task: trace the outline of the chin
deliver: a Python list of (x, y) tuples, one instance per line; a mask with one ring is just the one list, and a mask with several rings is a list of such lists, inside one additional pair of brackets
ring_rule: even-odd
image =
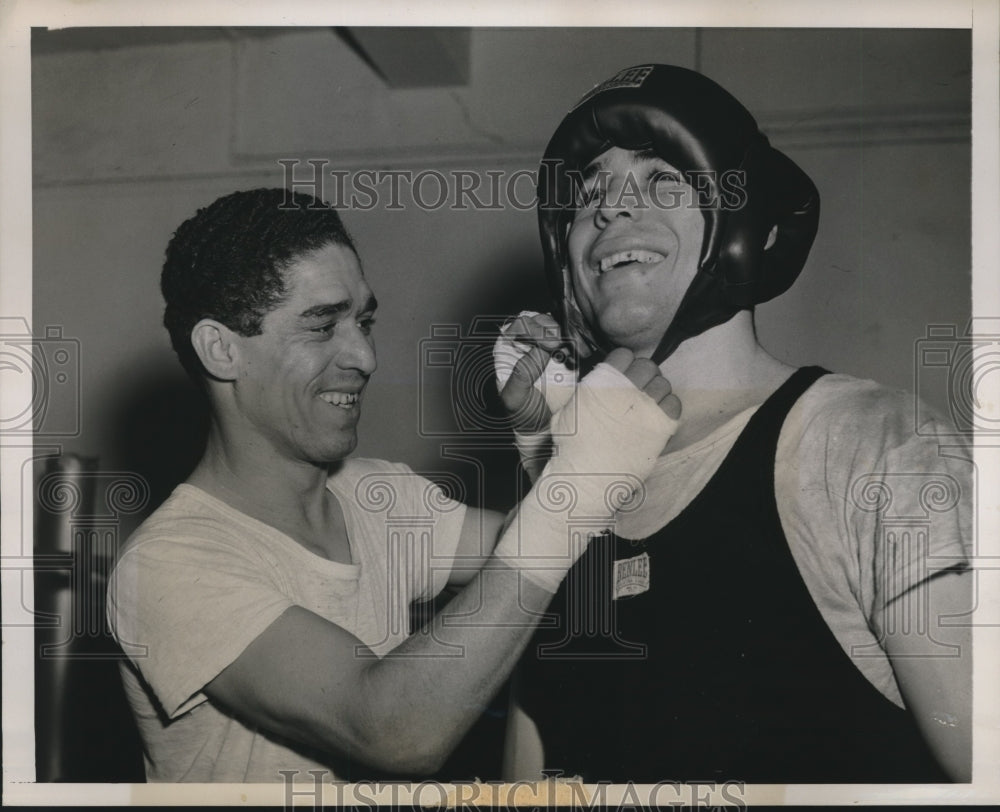
[(638, 357), (650, 357), (659, 344), (659, 340), (666, 328), (644, 329), (638, 328), (634, 322), (623, 324), (619, 322), (608, 325), (601, 324), (601, 330), (611, 347), (620, 347), (631, 350)]
[(316, 453), (313, 455), (315, 463), (321, 465), (331, 465), (340, 462), (354, 451), (357, 445), (357, 436), (355, 435), (349, 438), (345, 438), (340, 442), (334, 445), (330, 444), (316, 450)]

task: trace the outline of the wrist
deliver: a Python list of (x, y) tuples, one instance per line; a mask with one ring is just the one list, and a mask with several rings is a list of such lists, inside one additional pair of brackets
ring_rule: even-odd
[(523, 468), (529, 476), (533, 483), (537, 480), (552, 454), (553, 446), (552, 437), (547, 431), (538, 433), (525, 433), (514, 430), (514, 442), (519, 454), (520, 461)]
[(521, 502), (513, 520), (495, 547), (494, 555), (506, 565), (523, 573), (529, 580), (551, 593), (555, 593), (566, 574), (587, 548), (591, 538), (606, 532), (613, 526), (615, 513), (642, 488), (641, 480), (626, 474), (598, 474), (568, 471), (554, 460)]

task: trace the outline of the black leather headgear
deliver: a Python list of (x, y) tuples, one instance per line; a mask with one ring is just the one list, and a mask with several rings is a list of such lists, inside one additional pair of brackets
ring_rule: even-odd
[[(684, 340), (724, 322), (738, 312), (775, 297), (789, 288), (805, 263), (818, 227), (819, 195), (810, 178), (785, 155), (772, 147), (747, 109), (719, 85), (697, 72), (669, 65), (645, 65), (628, 68), (592, 90), (566, 115), (548, 144), (538, 176), (538, 214), (546, 271), (564, 330), (578, 335), (594, 350), (609, 351), (577, 306), (568, 269), (567, 242), (580, 172), (607, 149), (651, 150), (678, 170), (698, 193), (706, 223), (698, 270), (652, 358), (659, 364)], [(778, 226), (774, 243), (765, 251), (768, 236), (773, 226)]]

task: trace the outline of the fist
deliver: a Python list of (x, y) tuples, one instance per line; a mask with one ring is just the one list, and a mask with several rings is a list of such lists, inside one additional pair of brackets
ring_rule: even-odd
[(672, 392), (671, 385), (661, 373), (659, 368), (652, 360), (644, 358), (636, 358), (630, 350), (623, 348), (616, 348), (607, 355), (605, 362), (624, 374), (633, 385), (653, 400), (668, 417), (679, 419), (681, 412), (681, 402)]
[[(551, 315), (524, 312), (505, 328), (497, 343), (495, 353), (501, 401), (516, 431), (527, 434), (542, 432), (548, 427), (553, 413), (571, 398), (576, 381), (575, 374), (562, 364), (564, 357), (563, 344), (558, 323)], [(509, 378), (503, 379), (509, 367)]]

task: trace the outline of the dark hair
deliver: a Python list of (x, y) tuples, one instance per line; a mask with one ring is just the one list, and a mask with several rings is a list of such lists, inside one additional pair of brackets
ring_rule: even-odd
[(199, 211), (178, 228), (167, 246), (160, 287), (166, 303), (164, 322), (180, 362), (197, 381), (203, 379), (206, 373), (191, 344), (191, 330), (202, 318), (213, 318), (243, 336), (260, 335), (263, 316), (282, 301), (286, 293), (283, 271), (299, 256), (335, 243), (356, 250), (335, 208), (320, 199), (281, 188), (260, 189), (230, 193)]

